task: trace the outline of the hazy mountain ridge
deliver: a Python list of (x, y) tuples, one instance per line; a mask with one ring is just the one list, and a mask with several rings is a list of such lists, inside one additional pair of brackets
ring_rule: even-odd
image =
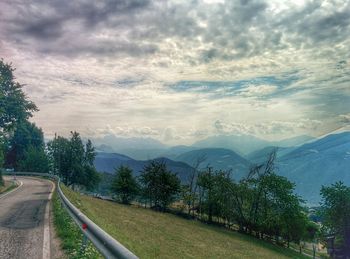
[(105, 172), (110, 174), (114, 174), (116, 168), (120, 166), (126, 166), (130, 167), (133, 171), (134, 176), (139, 176), (144, 167), (151, 161), (156, 160), (154, 161), (159, 161), (163, 162), (167, 165), (168, 169), (177, 174), (179, 178), (180, 178), (182, 182), (186, 182), (188, 179), (190, 173), (193, 172), (193, 168), (185, 163), (178, 161), (174, 161), (164, 157), (144, 161), (140, 160), (136, 160), (124, 155), (116, 153), (110, 153), (98, 152), (95, 159), (94, 164), (97, 171), (101, 172)]
[(207, 148), (219, 148), (230, 149), (241, 156), (245, 157), (253, 152), (269, 146), (284, 147), (297, 146), (313, 139), (312, 137), (304, 135), (278, 141), (271, 141), (263, 140), (251, 135), (245, 135), (218, 135), (209, 137), (196, 142), (191, 145), (182, 145), (170, 147), (152, 138), (129, 138), (117, 137), (113, 135), (108, 135), (102, 138), (92, 140), (98, 151), (104, 152), (125, 154), (137, 160), (147, 160), (159, 157), (166, 157), (172, 159), (181, 154), (189, 151)]
[(298, 147), (289, 153), (281, 157), (277, 161), (278, 173), (286, 177), (296, 184), (296, 192), (309, 202), (312, 203), (318, 203), (320, 199), (319, 193), (322, 185), (329, 185), (338, 181), (343, 181), (346, 185), (350, 185), (350, 132), (329, 135)]
[[(276, 172), (281, 175), (285, 176), (290, 180), (296, 184), (296, 192), (310, 203), (317, 204), (320, 199), (319, 192), (322, 185), (329, 185), (337, 181), (343, 181), (345, 184), (350, 185), (350, 132), (345, 132), (341, 133), (327, 135), (317, 139), (310, 140), (311, 137), (303, 136), (280, 142), (289, 144), (293, 142), (306, 141), (307, 143), (298, 146), (288, 147), (278, 147), (274, 145), (261, 148), (250, 153), (244, 157), (230, 149), (220, 148), (202, 148), (191, 146), (178, 146), (159, 150), (159, 154), (153, 154), (163, 158), (156, 158), (167, 161), (169, 169), (175, 172), (180, 170), (179, 175), (182, 180), (187, 179), (186, 175), (192, 170), (198, 157), (206, 156), (206, 160), (201, 163), (199, 170), (210, 166), (217, 170), (231, 170), (233, 178), (240, 179), (247, 174), (251, 165), (255, 163), (261, 163), (265, 161), (269, 153), (273, 150), (277, 150)], [(137, 176), (147, 162), (147, 160), (137, 160), (125, 155), (102, 153), (98, 154), (95, 164), (99, 171), (114, 172), (114, 168), (120, 165), (129, 165), (134, 171)], [(144, 150), (146, 154), (148, 150)]]
[(204, 159), (200, 164), (198, 169), (204, 169), (211, 166), (214, 170), (227, 170), (232, 171), (232, 177), (237, 180), (238, 180), (247, 175), (250, 167), (251, 163), (244, 158), (233, 151), (228, 149), (218, 148), (205, 148), (191, 151), (184, 153), (176, 157), (175, 160), (184, 162), (194, 167), (199, 157)]

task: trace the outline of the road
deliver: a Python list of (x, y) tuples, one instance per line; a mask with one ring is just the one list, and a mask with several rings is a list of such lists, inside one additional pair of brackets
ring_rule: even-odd
[(17, 177), (18, 181), (23, 184), (16, 190), (0, 198), (0, 259), (11, 259), (18, 258), (33, 259), (50, 258), (50, 231), (48, 201), (53, 188), (52, 182), (36, 178), (22, 177)]

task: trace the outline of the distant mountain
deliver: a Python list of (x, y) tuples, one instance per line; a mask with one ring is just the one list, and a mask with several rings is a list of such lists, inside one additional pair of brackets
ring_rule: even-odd
[(154, 158), (159, 156), (169, 147), (159, 141), (152, 138), (131, 137), (131, 138), (118, 137), (114, 135), (110, 134), (100, 138), (96, 138), (91, 140), (96, 147), (97, 151), (102, 152), (115, 153), (121, 153), (129, 156), (137, 160), (145, 160)]
[(251, 164), (245, 159), (233, 151), (228, 149), (218, 148), (206, 148), (204, 149), (193, 150), (182, 154), (176, 157), (175, 160), (184, 162), (192, 166), (194, 166), (198, 158), (205, 157), (205, 160), (200, 164), (199, 169), (203, 169), (209, 166), (216, 170), (232, 170), (232, 177), (238, 180), (247, 175), (249, 168)]
[(100, 145), (95, 147), (95, 148), (97, 152), (102, 152), (113, 153), (116, 151), (113, 148), (108, 145), (104, 144), (102, 144)]
[(307, 135), (300, 135), (302, 136), (298, 136), (290, 138), (272, 142), (275, 145), (273, 146), (282, 147), (289, 147), (298, 146), (305, 143), (315, 139), (315, 138), (312, 137)]
[(203, 148), (224, 148), (232, 150), (238, 154), (244, 156), (254, 151), (271, 146), (283, 147), (296, 146), (304, 143), (313, 138), (305, 135), (279, 141), (275, 141), (273, 142), (260, 139), (250, 135), (222, 135), (212, 136), (196, 142), (190, 146), (186, 146), (182, 145), (178, 146), (170, 147), (157, 140), (150, 138), (146, 138), (134, 137), (130, 138), (118, 137), (111, 134), (100, 138), (92, 139), (93, 144), (95, 145), (97, 151), (102, 152), (115, 153), (113, 152), (124, 154), (136, 160), (144, 160), (153, 159), (157, 157), (166, 157), (172, 159), (181, 154), (190, 151)]
[(118, 152), (129, 156), (136, 160), (147, 160), (156, 158), (162, 156), (162, 154), (167, 150), (165, 149), (146, 149), (148, 148), (142, 149), (129, 148), (125, 149), (119, 149)]
[(237, 153), (241, 155), (247, 154), (253, 151), (260, 149), (264, 147), (269, 146), (269, 142), (250, 135), (219, 135), (215, 136), (212, 136), (200, 141), (195, 142), (192, 146), (196, 147), (205, 148), (223, 148), (232, 150)]
[[(104, 172), (112, 174), (114, 173), (115, 169), (122, 165), (128, 166), (133, 170), (134, 176), (139, 176), (145, 165), (147, 165), (151, 160), (146, 161), (135, 160), (127, 156), (120, 154), (116, 153), (112, 153), (98, 152), (95, 159), (94, 164), (98, 172)], [(186, 182), (188, 179), (190, 173), (193, 172), (193, 168), (184, 162), (174, 161), (167, 158), (157, 158), (152, 160), (161, 161), (167, 165), (168, 169), (177, 174), (179, 178), (180, 178), (182, 182)]]
[(279, 174), (285, 176), (290, 180), (296, 183), (296, 191), (299, 194), (310, 203), (316, 204), (320, 201), (320, 197), (319, 193), (322, 185), (329, 185), (338, 181), (343, 181), (346, 185), (350, 185), (350, 132), (345, 132), (343, 133), (330, 135), (306, 144), (296, 148), (287, 154), (278, 159), (277, 164)]
[(181, 154), (191, 151), (199, 149), (199, 148), (191, 146), (180, 145), (178, 146), (171, 147), (164, 151), (162, 151), (164, 152), (160, 155), (166, 157), (170, 159), (175, 160), (175, 158)]
[(113, 149), (114, 150), (118, 152), (118, 150), (133, 149), (164, 149), (168, 147), (159, 141), (148, 137), (147, 138), (135, 137), (128, 138), (120, 137), (115, 136), (115, 135), (110, 134), (100, 138), (92, 139), (92, 141), (96, 146), (103, 145), (107, 145)]
[(239, 154), (243, 156), (251, 153), (255, 151), (260, 150), (266, 147), (274, 146), (279, 147), (288, 147), (297, 146), (305, 143), (313, 139), (312, 137), (305, 135), (290, 138), (278, 141), (271, 141), (263, 140), (251, 135), (243, 135), (222, 135), (212, 136), (200, 141), (195, 142), (192, 146), (202, 148), (223, 148), (230, 149)]
[(257, 164), (265, 162), (268, 158), (269, 155), (274, 151), (276, 151), (276, 155), (277, 159), (289, 153), (295, 149), (297, 148), (295, 147), (283, 147), (273, 146), (270, 146), (254, 151), (245, 156), (246, 159), (251, 162), (255, 164)]

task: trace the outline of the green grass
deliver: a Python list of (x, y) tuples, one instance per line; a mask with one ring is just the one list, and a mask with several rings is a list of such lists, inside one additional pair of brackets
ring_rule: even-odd
[(270, 258), (308, 258), (294, 251), (271, 244), (258, 239), (222, 228), (191, 220), (187, 220), (172, 214), (156, 212), (149, 209), (123, 205), (78, 194), (63, 186), (62, 189), (69, 200), (73, 203), (92, 220), (134, 253), (141, 258)]
[(64, 252), (68, 258), (77, 259), (92, 259), (103, 258), (93, 246), (90, 242), (84, 251), (81, 251), (81, 247), (83, 240), (83, 235), (78, 227), (73, 221), (70, 216), (61, 203), (60, 199), (58, 196), (57, 192), (55, 192), (52, 197), (54, 218), (54, 222), (55, 230), (57, 234), (61, 241), (61, 245)]
[(14, 189), (18, 186), (15, 182), (6, 181), (3, 183), (6, 183), (2, 186), (0, 186), (0, 194), (2, 194), (6, 192), (8, 192)]

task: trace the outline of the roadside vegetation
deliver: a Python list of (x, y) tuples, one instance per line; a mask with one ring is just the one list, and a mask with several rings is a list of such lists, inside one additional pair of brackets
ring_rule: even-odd
[(129, 249), (141, 258), (307, 258), (302, 255), (289, 249), (278, 246), (272, 244), (241, 233), (231, 231), (224, 228), (192, 220), (188, 220), (169, 213), (160, 213), (150, 209), (132, 205), (131, 206), (110, 202), (79, 194), (62, 185), (60, 186), (68, 199), (92, 220)]
[(8, 192), (16, 188), (17, 186), (17, 184), (13, 182), (9, 182), (3, 181), (3, 185), (0, 185), (0, 194)]
[(350, 258), (350, 187), (345, 186), (342, 182), (338, 182), (328, 187), (322, 187), (321, 192), (323, 199), (321, 206), (322, 224), (323, 224), (322, 231), (322, 236), (328, 244), (328, 248), (329, 248), (331, 252), (331, 256), (335, 258)]
[(84, 145), (79, 133), (77, 132), (71, 132), (70, 138), (66, 138), (59, 136), (55, 136), (55, 138), (47, 144), (48, 156), (50, 163), (50, 168), (52, 173), (59, 176), (66, 185), (75, 188), (83, 188), (87, 190), (93, 190), (97, 185), (100, 180), (100, 178), (93, 164), (96, 154), (93, 146), (90, 140)]
[[(164, 163), (155, 161), (145, 166), (139, 178), (133, 178), (129, 168), (123, 167), (116, 170), (115, 177), (111, 190), (116, 196), (129, 197), (127, 204), (131, 203), (131, 198), (135, 197), (134, 202), (164, 213), (166, 211), (181, 215), (189, 219), (195, 219), (208, 224), (219, 225), (228, 229), (234, 229), (246, 234), (253, 235), (257, 238), (284, 246), (289, 247), (291, 242), (299, 245), (300, 253), (304, 242), (315, 242), (319, 231), (318, 225), (309, 220), (300, 198), (294, 194), (294, 185), (285, 178), (274, 173), (275, 152), (272, 152), (265, 163), (252, 167), (247, 177), (237, 182), (232, 177), (229, 172), (217, 171), (209, 167), (205, 171), (195, 170), (189, 177), (188, 184), (181, 186), (180, 181), (175, 174), (169, 171)], [(128, 171), (127, 176), (123, 171)], [(139, 190), (137, 196), (135, 190)], [(128, 194), (132, 189), (132, 194)]]
[(63, 206), (58, 195), (56, 191), (52, 198), (53, 208), (54, 222), (55, 230), (57, 234), (61, 241), (62, 248), (68, 258), (77, 259), (94, 259), (103, 258), (90, 242), (88, 242), (87, 246), (82, 250), (83, 239), (83, 235), (81, 231), (76, 224), (75, 224), (70, 216)]

